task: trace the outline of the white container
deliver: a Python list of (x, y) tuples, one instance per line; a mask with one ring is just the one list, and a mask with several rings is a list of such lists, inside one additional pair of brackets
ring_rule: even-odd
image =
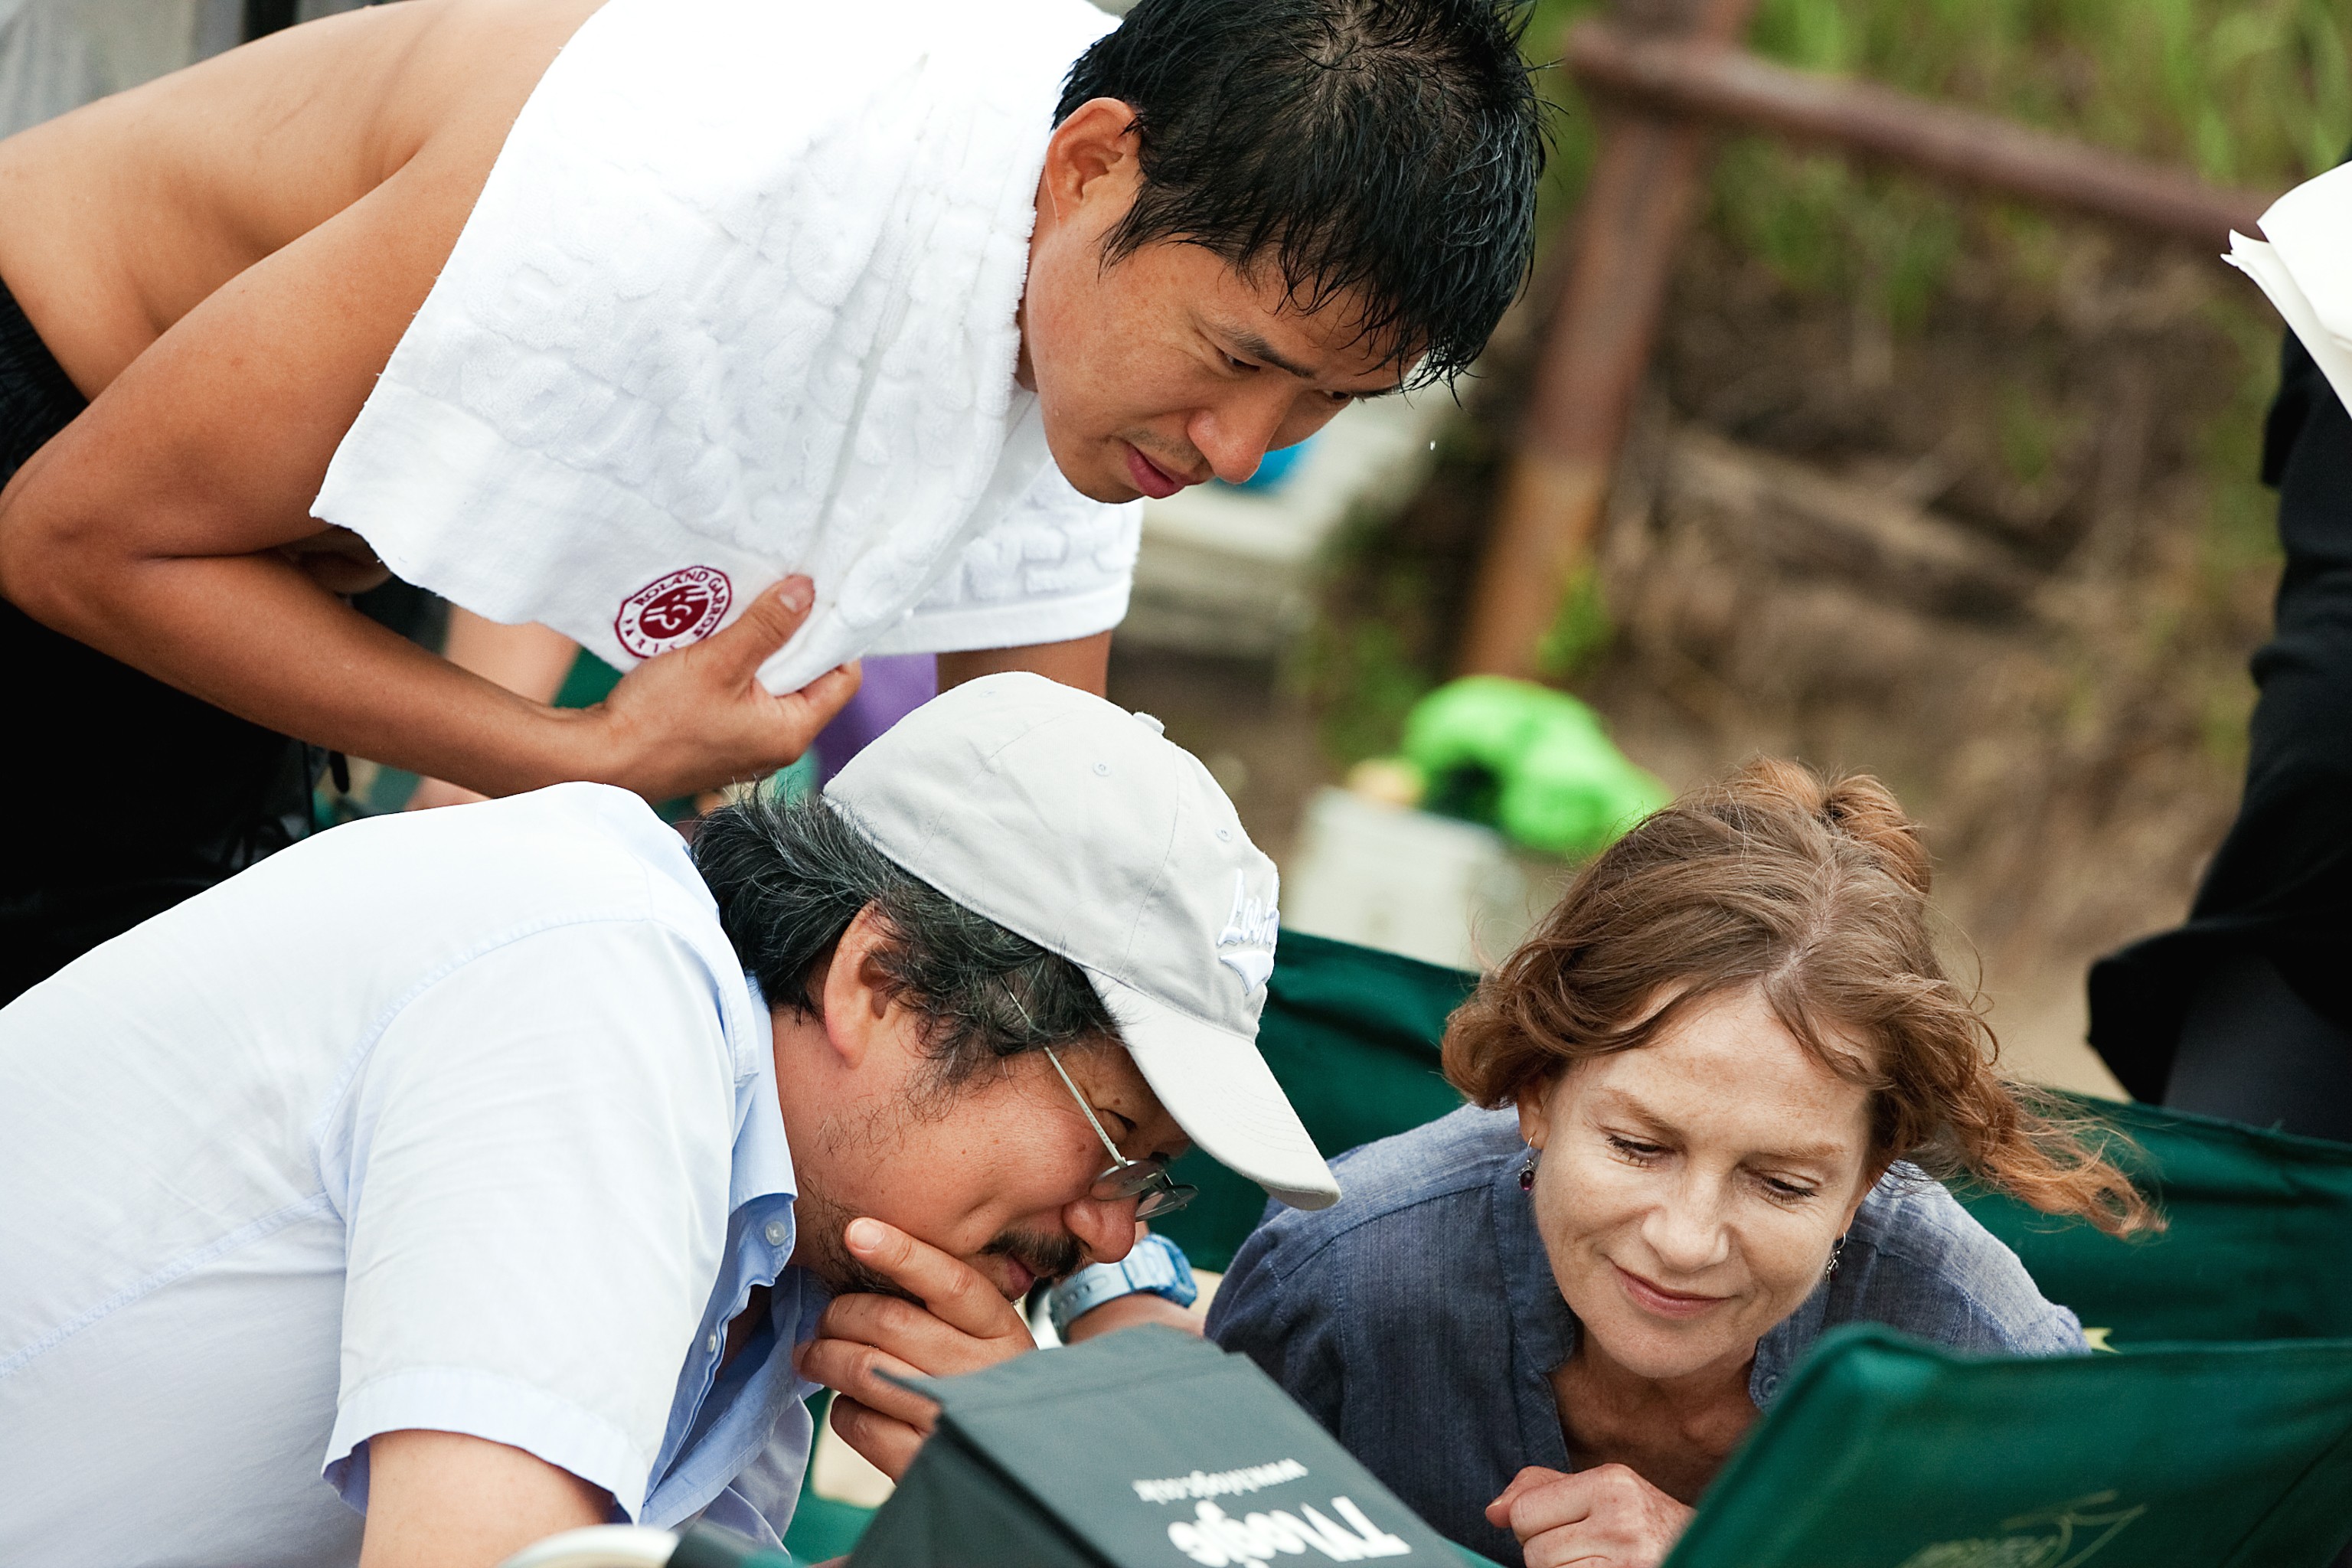
[(1500, 835), (1486, 827), (1380, 802), (1328, 786), (1309, 801), (1296, 853), (1283, 878), (1281, 906), (1283, 929), (1339, 939), (1455, 968), (1487, 968), (1517, 945), (1557, 891), (1552, 876), (1531, 876)]

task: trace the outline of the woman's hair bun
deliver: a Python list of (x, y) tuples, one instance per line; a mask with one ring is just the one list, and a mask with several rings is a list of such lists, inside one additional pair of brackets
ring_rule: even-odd
[(1923, 900), (1930, 894), (1933, 868), (1916, 826), (1885, 784), (1873, 775), (1855, 774), (1827, 780), (1801, 763), (1780, 758), (1759, 758), (1748, 763), (1727, 781), (1724, 792), (1735, 802), (1791, 806), (1867, 851), (1886, 873)]
[(1842, 834), (1870, 849), (1892, 875), (1923, 899), (1929, 895), (1932, 879), (1931, 862), (1917, 828), (1885, 785), (1871, 775), (1853, 775), (1835, 782), (1826, 792), (1823, 815)]

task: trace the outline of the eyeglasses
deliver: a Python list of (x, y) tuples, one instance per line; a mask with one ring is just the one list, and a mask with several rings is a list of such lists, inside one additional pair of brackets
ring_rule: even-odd
[(1095, 1180), (1089, 1195), (1098, 1202), (1116, 1203), (1137, 1199), (1136, 1218), (1147, 1220), (1171, 1214), (1187, 1205), (1197, 1195), (1198, 1188), (1171, 1180), (1163, 1155), (1141, 1162), (1127, 1159), (1108, 1136), (1087, 1099), (1073, 1081), (1052, 1047), (1044, 1047), (1043, 1051), (1072, 1095), (1114, 1162)]

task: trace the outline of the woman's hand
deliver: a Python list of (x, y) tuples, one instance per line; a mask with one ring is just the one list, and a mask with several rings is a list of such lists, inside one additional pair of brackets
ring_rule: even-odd
[(1658, 1568), (1687, 1525), (1695, 1511), (1657, 1489), (1627, 1466), (1613, 1463), (1570, 1474), (1538, 1467), (1525, 1467), (1485, 1511), (1489, 1523), (1511, 1530), (1520, 1543), (1528, 1568)]

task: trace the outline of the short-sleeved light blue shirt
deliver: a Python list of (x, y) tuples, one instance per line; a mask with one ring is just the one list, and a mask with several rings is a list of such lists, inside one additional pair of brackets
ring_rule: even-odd
[[(0, 1559), (10, 1564), (314, 1564), (356, 1560), (372, 1436), (405, 1427), (457, 1431), (521, 1447), (612, 1492), (623, 1515), (667, 1525), (700, 1513), (772, 1541), (790, 1518), (812, 1433), (788, 1348), (810, 1333), (827, 1293), (793, 1268), (794, 1173), (778, 1101), (769, 1019), (677, 836), (625, 791), (573, 784), (501, 802), (354, 824), (304, 843), (95, 951), (0, 1012)], [(730, 1362), (724, 1331), (758, 1286), (774, 1287), (766, 1324)]]

